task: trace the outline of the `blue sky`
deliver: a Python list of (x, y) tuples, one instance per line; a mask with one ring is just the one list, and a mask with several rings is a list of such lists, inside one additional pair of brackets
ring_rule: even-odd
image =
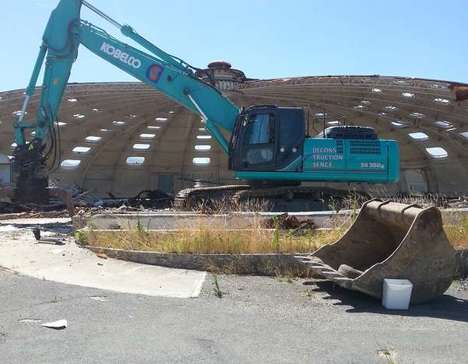
[[(468, 0), (381, 0), (240, 0), (232, 1), (206, 0), (89, 0), (93, 4), (122, 23), (130, 24), (141, 34), (158, 46), (198, 67), (203, 67), (212, 60), (222, 59), (230, 62), (236, 68), (242, 69), (249, 77), (264, 78), (340, 74), (374, 74), (419, 77), (468, 82)], [(43, 31), (51, 10), (56, 6), (58, 0), (1, 1), (0, 43), (2, 47), (0, 61), (0, 91), (25, 87), (30, 76)], [(81, 48), (80, 56), (72, 72), (71, 81), (132, 81), (131, 77)], [(82, 17), (109, 30), (113, 27), (101, 21), (84, 8)]]

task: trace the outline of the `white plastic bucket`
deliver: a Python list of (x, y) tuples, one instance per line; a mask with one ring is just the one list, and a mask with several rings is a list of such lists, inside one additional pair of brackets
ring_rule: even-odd
[(409, 280), (405, 279), (384, 279), (383, 285), (383, 289), (382, 304), (385, 308), (389, 309), (398, 310), (407, 310), (409, 307), (413, 285)]

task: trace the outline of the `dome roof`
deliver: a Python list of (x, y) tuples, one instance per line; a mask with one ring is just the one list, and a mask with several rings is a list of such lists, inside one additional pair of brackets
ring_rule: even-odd
[[(59, 115), (62, 167), (54, 172), (53, 177), (58, 183), (69, 184), (74, 183), (103, 196), (110, 192), (118, 196), (129, 196), (145, 189), (177, 190), (192, 186), (198, 181), (218, 184), (237, 183), (227, 165), (227, 157), (207, 132), (200, 118), (142, 83), (86, 83), (68, 85)], [(267, 80), (246, 80), (238, 90), (225, 92), (238, 106), (249, 106), (253, 104), (275, 104), (285, 106), (303, 106), (308, 110), (310, 135), (318, 134), (324, 127), (340, 125), (360, 125), (373, 127), (381, 138), (398, 139), (401, 150), (401, 180), (397, 185), (381, 187), (407, 192), (468, 193), (468, 100), (457, 100), (451, 83), (445, 81), (383, 76), (345, 76), (283, 78)], [(14, 136), (11, 123), (4, 122), (13, 119), (22, 102), (23, 89), (0, 93), (0, 139), (0, 153), (10, 154)], [(33, 97), (29, 114), (34, 115), (40, 92)], [(214, 62), (228, 66), (227, 62)], [(458, 89), (467, 86), (458, 84)]]

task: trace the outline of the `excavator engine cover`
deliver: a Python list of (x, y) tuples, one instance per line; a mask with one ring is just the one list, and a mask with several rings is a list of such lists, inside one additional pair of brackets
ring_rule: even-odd
[(331, 280), (341, 287), (362, 292), (376, 298), (382, 298), (383, 278), (408, 279), (413, 283), (411, 303), (416, 304), (431, 300), (443, 294), (450, 285), (456, 274), (456, 264), (455, 251), (449, 242), (443, 229), (441, 214), (437, 208), (431, 207), (423, 209), (417, 206), (378, 200), (372, 200), (364, 203), (356, 220), (343, 237), (334, 243), (320, 248), (312, 255), (298, 258), (310, 268), (314, 273)]

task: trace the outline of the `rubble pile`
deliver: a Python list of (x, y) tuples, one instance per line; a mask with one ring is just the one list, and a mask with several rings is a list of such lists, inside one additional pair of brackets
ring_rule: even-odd
[[(165, 210), (173, 208), (174, 196), (159, 190), (144, 190), (132, 197), (118, 197), (108, 192), (108, 197), (104, 198), (76, 186), (59, 187), (51, 184), (49, 188), (49, 203), (43, 205), (32, 203), (20, 203), (14, 202), (14, 195), (12, 186), (0, 186), (0, 219), (35, 217), (63, 217), (72, 216), (77, 213), (82, 214), (88, 214), (145, 211), (146, 210)], [(450, 196), (439, 194), (426, 194), (419, 196), (413, 196), (400, 194), (388, 198), (400, 203), (415, 204), (423, 208), (433, 206), (441, 208), (468, 208), (468, 195)], [(275, 228), (301, 231), (314, 228), (313, 222), (300, 221), (292, 215), (284, 214), (266, 222), (265, 228)], [(209, 213), (201, 210), (198, 212)]]
[(0, 219), (35, 217), (61, 217), (72, 216), (76, 213), (87, 213), (91, 214), (107, 212), (111, 213), (116, 212), (140, 211), (146, 209), (164, 209), (172, 207), (173, 196), (158, 190), (146, 190), (142, 191), (133, 197), (119, 198), (110, 193), (108, 198), (101, 198), (88, 191), (83, 190), (77, 186), (72, 186), (65, 188), (57, 187), (53, 185), (49, 187), (50, 195), (49, 203), (44, 205), (32, 203), (18, 203), (14, 202), (10, 189), (8, 194), (0, 192)]
[(266, 220), (261, 223), (263, 228), (271, 229), (288, 230), (295, 234), (299, 234), (299, 235), (307, 233), (307, 232), (316, 228), (315, 224), (312, 219), (303, 220), (303, 219), (300, 220), (296, 217), (285, 213)]

